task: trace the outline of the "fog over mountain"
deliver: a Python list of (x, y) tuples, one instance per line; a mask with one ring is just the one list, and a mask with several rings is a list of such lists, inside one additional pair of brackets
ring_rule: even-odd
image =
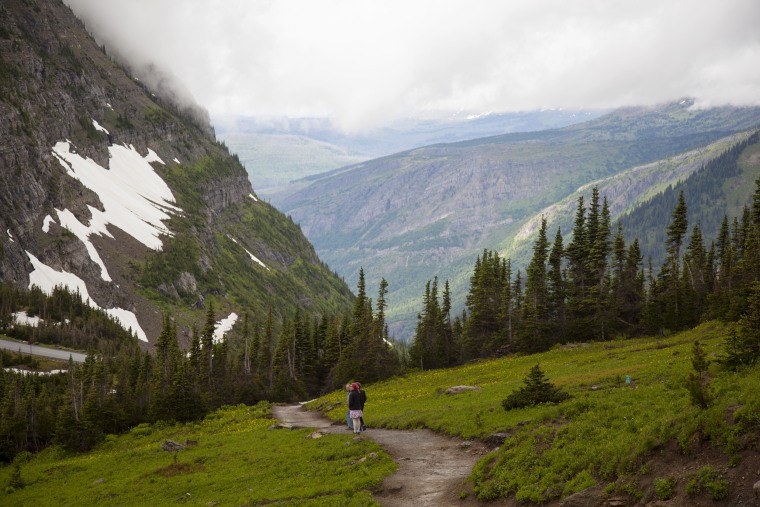
[(337, 0), (277, 2), (167, 0), (163, 2), (66, 0), (110, 53), (121, 55), (137, 69), (153, 64), (185, 85), (187, 92), (213, 115), (238, 114), (249, 116), (331, 117), (345, 130), (360, 130), (400, 117), (440, 110), (477, 112), (535, 110), (543, 107), (600, 108), (661, 103), (685, 96), (694, 97), (698, 107), (726, 104), (758, 105), (760, 46), (760, 4), (754, 0), (642, 2), (625, 3), (594, 0), (572, 3), (550, 0), (515, 2), (449, 0), (437, 2), (342, 2)]

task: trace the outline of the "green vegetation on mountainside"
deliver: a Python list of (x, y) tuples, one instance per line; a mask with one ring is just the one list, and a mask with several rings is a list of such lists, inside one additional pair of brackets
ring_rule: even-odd
[[(525, 223), (582, 187), (630, 170), (630, 178), (638, 177), (631, 168), (667, 159), (755, 127), (760, 123), (760, 109), (720, 108), (702, 111), (691, 109), (690, 101), (654, 109), (624, 109), (579, 125), (548, 131), (504, 135), (456, 143), (433, 145), (369, 161), (312, 180), (308, 186), (282, 200), (282, 209), (300, 223), (322, 259), (343, 276), (350, 277), (363, 266), (371, 280), (385, 276), (391, 283), (389, 321), (392, 330), (406, 329), (403, 339), (407, 338), (417, 315), (410, 301), (425, 281), (443, 273), (452, 281), (452, 295), (459, 309), (466, 286), (457, 282), (465, 279), (453, 269), (468, 269), (476, 253), (496, 245), (520, 266), (527, 248), (508, 244)], [(646, 182), (653, 187), (662, 183), (650, 173)], [(617, 213), (625, 211), (631, 203), (621, 203)], [(529, 244), (535, 237), (528, 233), (522, 245)], [(635, 197), (647, 193), (642, 188)]]
[[(254, 407), (240, 406), (222, 408), (198, 422), (174, 425), (160, 424), (141, 424), (122, 436), (111, 435), (93, 451), (81, 455), (69, 454), (54, 446), (37, 455), (26, 453), (18, 455), (14, 464), (0, 467), (0, 504), (20, 506), (87, 505), (247, 505), (362, 506), (375, 505), (369, 490), (397, 468), (391, 458), (369, 439), (353, 439), (353, 435), (326, 435), (317, 439), (307, 438), (311, 430), (268, 430), (274, 421), (269, 418), (270, 405), (262, 403)], [(188, 446), (180, 451), (168, 452), (161, 449), (166, 439)], [(15, 487), (13, 483), (16, 467), (18, 471)]]
[[(624, 491), (650, 457), (651, 452), (675, 440), (685, 456), (697, 451), (694, 444), (704, 438), (722, 449), (735, 464), (741, 460), (743, 433), (757, 431), (760, 395), (755, 387), (760, 383), (760, 370), (757, 366), (735, 372), (723, 371), (716, 363), (734, 326), (711, 322), (671, 337), (624, 340), (556, 347), (547, 353), (476, 362), (455, 368), (411, 373), (406, 376), (366, 386), (368, 401), (364, 416), (368, 426), (405, 429), (425, 427), (466, 438), (486, 438), (497, 433), (503, 434), (504, 444), (481, 461), (471, 477), (478, 497), (484, 500), (513, 495), (520, 501), (540, 502), (605, 484), (610, 492)], [(504, 411), (501, 403), (508, 395), (522, 387), (524, 378), (537, 363), (551, 382), (573, 396), (563, 403)], [(692, 405), (686, 383), (692, 367), (690, 354), (695, 340), (700, 340), (711, 364), (709, 370), (715, 398), (710, 408), (704, 411)], [(309, 403), (309, 408), (332, 407), (327, 415), (336, 420), (345, 417), (344, 394), (337, 392)], [(447, 387), (466, 385), (482, 388), (454, 395), (444, 394)], [(655, 494), (648, 491), (631, 491), (639, 495)], [(630, 387), (624, 380), (631, 375)]]
[[(194, 166), (174, 164), (160, 170), (162, 175), (175, 191), (179, 206), (185, 212), (172, 218), (168, 225), (175, 235), (167, 239), (163, 251), (152, 253), (143, 265), (132, 263), (138, 272), (138, 278), (154, 299), (170, 302), (170, 298), (155, 291), (162, 284), (174, 283), (181, 300), (188, 305), (196, 303), (200, 296), (223, 295), (225, 304), (233, 304), (263, 319), (271, 306), (279, 318), (292, 314), (299, 305), (312, 314), (338, 313), (349, 308), (353, 296), (348, 286), (318, 259), (313, 247), (303, 235), (299, 227), (267, 203), (247, 197), (242, 201), (227, 206), (216, 216), (208, 207), (205, 196), (215, 182), (228, 177), (240, 176), (241, 167), (236, 157), (224, 156), (204, 158)], [(192, 294), (184, 291), (179, 281), (183, 273), (190, 273), (198, 283)], [(265, 265), (252, 259), (252, 254)]]

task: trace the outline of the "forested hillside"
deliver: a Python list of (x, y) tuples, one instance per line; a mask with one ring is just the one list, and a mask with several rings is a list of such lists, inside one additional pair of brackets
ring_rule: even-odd
[[(570, 197), (580, 188), (627, 172), (639, 188), (635, 198), (645, 197), (648, 189), (663, 189), (663, 183), (678, 181), (677, 172), (688, 174), (699, 166), (691, 158), (712, 158), (721, 146), (725, 147), (760, 122), (760, 108), (720, 108), (696, 111), (689, 100), (656, 108), (626, 108), (585, 123), (555, 130), (515, 134), (426, 147), (359, 164), (318, 178), (283, 202), (283, 207), (313, 241), (318, 252), (339, 274), (351, 278), (362, 265), (372, 281), (384, 276), (390, 282), (389, 297), (393, 302), (388, 314), (391, 331), (404, 338), (412, 335), (420, 286), (442, 271), (439, 266), (445, 266), (455, 302), (463, 299), (473, 258), (485, 248), (497, 249), (524, 267), (529, 255), (522, 255), (523, 247), (532, 243), (537, 226), (524, 235), (524, 226), (537, 223), (542, 211)], [(640, 180), (635, 168), (651, 164), (661, 164)], [(642, 201), (614, 203), (621, 212)], [(617, 192), (608, 194), (611, 200), (617, 198)]]
[[(410, 354), (410, 363), (425, 369), (452, 366), (476, 358), (513, 352), (530, 353), (547, 350), (557, 344), (605, 340), (642, 335), (660, 335), (691, 328), (706, 320), (744, 321), (743, 330), (733, 337), (726, 362), (737, 365), (754, 363), (760, 355), (755, 312), (760, 301), (760, 180), (758, 176), (751, 203), (744, 206), (740, 217), (734, 217), (732, 229), (725, 217), (716, 238), (705, 238), (699, 224), (691, 224), (685, 194), (681, 191), (662, 233), (666, 255), (661, 265), (654, 266), (643, 258), (638, 238), (627, 242), (623, 225), (613, 228), (607, 199), (593, 187), (588, 205), (579, 197), (570, 241), (566, 241), (560, 229), (550, 233), (544, 218), (533, 246), (533, 255), (525, 271), (513, 267), (511, 260), (486, 249), (475, 263), (466, 300), (466, 311), (452, 315), (452, 301), (448, 281), (444, 281), (441, 298), (438, 278), (427, 283)], [(744, 152), (746, 143), (716, 159), (718, 166)]]

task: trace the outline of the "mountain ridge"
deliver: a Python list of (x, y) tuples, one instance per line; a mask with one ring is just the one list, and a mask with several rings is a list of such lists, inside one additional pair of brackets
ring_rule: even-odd
[[(142, 329), (141, 340), (147, 345), (161, 330), (163, 312), (175, 314), (186, 343), (193, 324), (199, 320), (199, 309), (214, 302), (218, 311), (239, 315), (246, 309), (262, 319), (271, 304), (278, 316), (294, 311), (297, 305), (317, 314), (349, 307), (353, 296), (347, 286), (324, 265), (296, 225), (257, 196), (239, 160), (214, 139), (213, 129), (193, 105), (178, 110), (173, 96), (162, 98), (122, 67), (91, 36), (63, 2), (23, 2), (14, 0), (0, 5), (0, 116), (4, 121), (0, 123), (0, 227), (4, 233), (0, 248), (0, 279), (19, 287), (29, 287), (31, 274), (47, 273), (46, 287), (70, 279), (72, 289), (86, 287), (91, 300), (116, 314), (132, 313)], [(117, 190), (109, 190), (106, 182), (120, 171), (114, 164), (122, 164), (125, 175)], [(136, 228), (152, 222), (153, 232), (135, 232), (121, 220), (128, 216)], [(151, 193), (165, 184), (171, 195), (162, 200)], [(112, 211), (119, 198), (130, 202), (118, 212)], [(153, 223), (144, 213), (164, 214)], [(145, 244), (146, 234), (158, 241)]]
[(284, 198), (278, 205), (301, 225), (306, 235), (312, 239), (320, 255), (343, 276), (352, 277), (362, 264), (370, 279), (386, 277), (390, 283), (390, 327), (408, 337), (416, 315), (419, 295), (425, 282), (436, 276), (464, 281), (478, 251), (504, 244), (523, 224), (542, 209), (574, 193), (580, 187), (636, 166), (655, 162), (697, 148), (760, 124), (760, 108), (717, 108), (709, 110), (694, 110), (690, 101), (649, 108), (625, 108), (583, 124), (550, 131), (512, 134), (415, 149), (340, 169), (328, 175), (313, 177), (306, 187)]

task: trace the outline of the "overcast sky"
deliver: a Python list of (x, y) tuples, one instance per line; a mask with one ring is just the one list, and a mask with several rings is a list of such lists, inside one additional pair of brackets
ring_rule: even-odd
[(651, 104), (693, 96), (699, 105), (760, 104), (760, 0), (304, 0), (65, 0), (109, 51), (117, 50), (134, 62), (152, 62), (174, 74), (200, 104), (214, 116), (233, 114), (257, 116), (329, 116), (347, 128), (364, 128), (398, 117), (433, 111), (499, 112), (551, 108), (593, 108)]

